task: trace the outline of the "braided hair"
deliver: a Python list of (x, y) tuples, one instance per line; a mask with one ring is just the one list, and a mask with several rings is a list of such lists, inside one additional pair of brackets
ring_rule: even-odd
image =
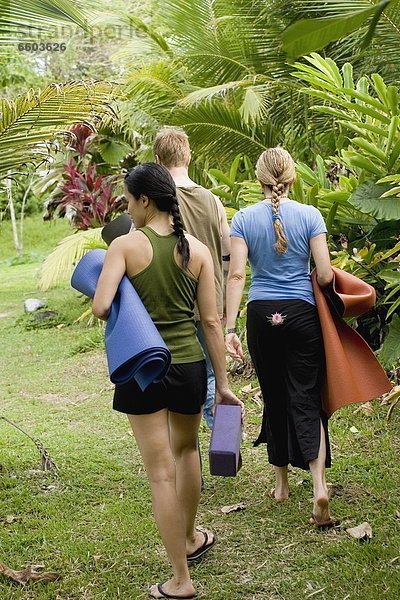
[(155, 203), (158, 209), (162, 212), (166, 212), (170, 213), (173, 219), (173, 226), (174, 232), (178, 239), (177, 245), (177, 249), (182, 258), (182, 267), (187, 270), (190, 257), (190, 250), (188, 241), (184, 234), (174, 180), (168, 170), (163, 166), (154, 162), (149, 162), (133, 167), (129, 173), (125, 176), (125, 185), (132, 196), (137, 199), (142, 195), (146, 196)]
[(278, 254), (283, 254), (287, 252), (288, 246), (287, 240), (282, 223), (279, 211), (280, 201), (281, 197), (286, 194), (289, 188), (295, 180), (296, 176), (294, 162), (290, 154), (284, 148), (278, 147), (268, 149), (261, 154), (256, 164), (256, 175), (261, 184), (268, 187), (271, 191), (272, 219), (276, 238), (275, 249)]

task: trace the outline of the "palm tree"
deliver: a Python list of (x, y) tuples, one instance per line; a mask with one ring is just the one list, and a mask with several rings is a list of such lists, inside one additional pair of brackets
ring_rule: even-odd
[(130, 100), (129, 112), (136, 114), (135, 127), (143, 133), (143, 146), (150, 146), (154, 131), (160, 124), (177, 124), (184, 126), (189, 135), (196, 155), (201, 154), (202, 162), (207, 159), (215, 166), (224, 166), (239, 153), (244, 152), (254, 160), (266, 146), (279, 142), (294, 143), (295, 117), (304, 131), (304, 99), (300, 99), (297, 82), (290, 76), (291, 68), (281, 47), (281, 35), (288, 22), (272, 10), (273, 3), (262, 0), (216, 0), (211, 3), (207, 0), (166, 0), (157, 21), (162, 24), (155, 30), (136, 19), (131, 19), (132, 25), (141, 31), (146, 41), (146, 54), (141, 65), (131, 70), (128, 75), (126, 91)]

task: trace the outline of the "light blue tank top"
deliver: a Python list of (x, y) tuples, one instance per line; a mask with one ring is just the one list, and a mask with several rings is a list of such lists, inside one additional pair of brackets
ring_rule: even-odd
[(251, 283), (248, 298), (248, 302), (256, 300), (293, 299), (301, 299), (315, 305), (315, 301), (310, 276), (310, 239), (327, 231), (323, 218), (318, 209), (311, 205), (302, 204), (292, 200), (281, 200), (279, 210), (281, 220), (288, 242), (288, 252), (279, 256), (274, 247), (276, 241), (272, 218), (272, 205), (263, 201), (240, 210), (234, 215), (231, 225), (231, 236), (243, 238), (248, 247), (248, 258), (251, 270)]

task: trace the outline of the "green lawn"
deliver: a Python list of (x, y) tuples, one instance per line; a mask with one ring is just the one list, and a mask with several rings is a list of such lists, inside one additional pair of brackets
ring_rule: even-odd
[[(33, 219), (27, 222), (27, 254), (27, 262), (11, 265), (12, 250), (4, 223), (0, 229), (0, 361), (0, 414), (7, 417), (44, 445), (59, 469), (59, 475), (38, 472), (41, 457), (33, 442), (5, 421), (0, 419), (0, 561), (17, 570), (29, 565), (44, 565), (45, 570), (60, 573), (63, 578), (53, 583), (30, 583), (24, 588), (0, 575), (0, 599), (81, 600), (145, 599), (148, 585), (167, 578), (171, 572), (152, 517), (147, 479), (126, 418), (111, 410), (112, 386), (108, 378), (100, 328), (73, 322), (87, 307), (78, 293), (66, 286), (43, 293), (37, 290), (36, 277), (40, 262), (60, 237), (71, 232), (62, 221), (52, 228)], [(214, 528), (219, 541), (203, 562), (191, 568), (199, 597), (209, 600), (302, 600), (309, 597), (321, 600), (397, 600), (400, 596), (400, 431), (398, 406), (387, 422), (387, 407), (372, 402), (373, 413), (367, 416), (354, 405), (334, 415), (330, 427), (334, 464), (327, 477), (333, 486), (332, 512), (342, 524), (329, 532), (318, 532), (308, 524), (312, 492), (309, 474), (293, 468), (291, 475), (291, 495), (288, 502), (279, 506), (267, 495), (274, 482), (263, 445), (256, 449), (251, 445), (258, 431), (261, 410), (250, 394), (241, 393), (247, 409), (243, 450), (243, 467), (236, 478), (212, 477), (208, 471), (207, 450), (210, 434), (203, 425), (201, 439), (206, 487), (200, 500), (199, 523)], [(23, 302), (26, 297), (42, 298), (59, 314), (52, 327), (36, 327), (23, 313)], [(374, 534), (369, 543), (361, 543), (346, 534), (346, 529), (367, 520)], [(224, 514), (221, 507), (244, 501), (246, 510)], [(231, 381), (236, 390), (256, 381), (236, 376)]]

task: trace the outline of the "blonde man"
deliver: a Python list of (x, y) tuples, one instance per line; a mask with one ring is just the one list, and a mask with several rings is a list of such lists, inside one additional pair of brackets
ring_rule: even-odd
[[(154, 142), (153, 151), (156, 161), (168, 169), (176, 185), (180, 211), (184, 229), (190, 234), (195, 236), (209, 248), (213, 259), (218, 312), (222, 321), (224, 315), (224, 275), (229, 269), (230, 247), (230, 231), (224, 207), (219, 199), (207, 189), (193, 181), (189, 176), (188, 172), (191, 156), (189, 140), (187, 135), (183, 129), (175, 127), (163, 127), (157, 134)], [(203, 415), (208, 426), (212, 429), (213, 421), (213, 409), (215, 397), (215, 378), (211, 363), (205, 345), (203, 332), (199, 319), (199, 315), (196, 307), (195, 316), (198, 337), (202, 345), (206, 357), (207, 367), (207, 397), (203, 410)]]

